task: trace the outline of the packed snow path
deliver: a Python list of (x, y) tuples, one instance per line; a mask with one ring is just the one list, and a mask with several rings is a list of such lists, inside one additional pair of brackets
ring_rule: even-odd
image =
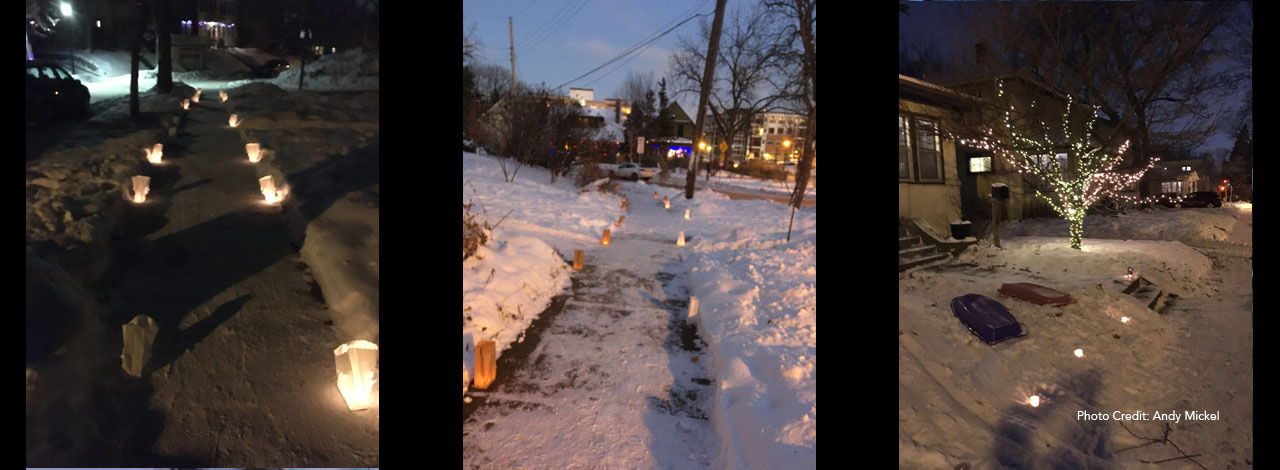
[[(346, 341), (335, 335), (325, 305), (297, 254), (297, 237), (288, 220), (291, 210), (315, 216), (315, 199), (278, 210), (263, 205), (255, 167), (249, 164), (240, 135), (227, 124), (228, 113), (217, 100), (216, 90), (206, 90), (205, 101), (190, 111), (182, 133), (164, 145), (164, 163), (153, 176), (151, 193), (145, 205), (129, 207), (113, 245), (113, 265), (101, 290), (112, 316), (105, 331), (96, 332), (100, 357), (86, 370), (63, 369), (67, 387), (53, 387), (64, 394), (65, 411), (42, 420), (39, 438), (48, 441), (50, 464), (137, 466), (375, 466), (378, 459), (378, 409), (348, 412), (334, 383), (333, 348)], [(155, 350), (142, 379), (125, 379), (120, 371), (120, 325), (140, 313), (154, 318), (160, 327)], [(303, 188), (321, 173), (309, 170), (291, 176), (291, 183)], [(31, 459), (32, 429), (28, 430), (28, 455)]]
[[(676, 241), (681, 213), (662, 209), (661, 200), (640, 192), (653, 187), (627, 185), (624, 193), (630, 202), (623, 226), (671, 227), (669, 238), (633, 234), (625, 229), (612, 234), (610, 245), (586, 249), (584, 270), (574, 273), (572, 291), (562, 304), (558, 301), (542, 315), (554, 315), (530, 341), (538, 341), (520, 369), (500, 376), (490, 390), (468, 392), (484, 402), (464, 420), (464, 467), (471, 469), (505, 468), (516, 469), (565, 468), (706, 469), (716, 454), (716, 437), (709, 420), (714, 385), (703, 365), (711, 358), (687, 318), (688, 304), (688, 269)], [(673, 190), (660, 189), (671, 198), (677, 197)]]

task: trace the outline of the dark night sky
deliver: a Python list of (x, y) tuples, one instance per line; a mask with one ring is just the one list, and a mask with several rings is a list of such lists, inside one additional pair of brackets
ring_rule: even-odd
[[(963, 2), (928, 2), (910, 1), (909, 15), (899, 13), (899, 28), (904, 40), (914, 42), (917, 38), (935, 42), (940, 52), (950, 55), (951, 47), (950, 41), (956, 41), (967, 46), (960, 50), (970, 51), (974, 42), (972, 34), (958, 21), (953, 21), (958, 15), (971, 9), (973, 5), (967, 5)], [(1212, 151), (1231, 148), (1235, 140), (1234, 136), (1235, 128), (1221, 129), (1218, 134), (1210, 138), (1195, 151)], [(1223, 102), (1225, 109), (1239, 107), (1247, 97), (1248, 85), (1236, 92), (1233, 97)]]

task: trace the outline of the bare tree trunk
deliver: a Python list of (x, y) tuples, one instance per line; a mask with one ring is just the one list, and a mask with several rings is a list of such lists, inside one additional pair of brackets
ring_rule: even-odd
[(138, 93), (139, 63), (141, 44), (146, 15), (145, 10), (139, 3), (139, 20), (136, 28), (134, 32), (134, 38), (131, 50), (131, 68), (130, 91), (130, 115), (131, 119), (136, 119), (139, 115), (140, 110)]
[(171, 42), (169, 22), (170, 14), (169, 0), (152, 0), (151, 2), (155, 15), (157, 27), (157, 87), (159, 91), (167, 93), (172, 90), (173, 84), (171, 54)]
[[(716, 12), (713, 24), (709, 47), (706, 57), (706, 65), (703, 78), (698, 109), (697, 110), (695, 131), (692, 139), (697, 140), (701, 138), (705, 119), (705, 114), (713, 82), (716, 57), (718, 56), (719, 42), (724, 15), (726, 0), (717, 0)], [(685, 198), (689, 200), (693, 198), (696, 180), (698, 157), (691, 157), (686, 178)]]

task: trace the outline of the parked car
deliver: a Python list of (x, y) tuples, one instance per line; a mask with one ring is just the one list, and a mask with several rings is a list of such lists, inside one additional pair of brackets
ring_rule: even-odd
[(255, 76), (259, 78), (275, 78), (282, 72), (290, 68), (288, 62), (282, 59), (272, 59), (265, 62), (254, 69)]
[(1166, 207), (1222, 207), (1222, 198), (1218, 193), (1211, 191), (1200, 191), (1186, 194), (1164, 193), (1158, 195), (1155, 202)]
[(1185, 195), (1180, 204), (1181, 207), (1221, 207), (1223, 203), (1222, 198), (1217, 192), (1211, 191), (1199, 191)]
[(47, 61), (27, 61), (26, 66), (26, 116), (30, 119), (34, 118), (45, 122), (54, 121), (61, 117), (88, 115), (90, 108), (90, 95), (88, 89), (58, 64)]
[(610, 178), (616, 178), (620, 177), (634, 181), (641, 179), (649, 180), (654, 177), (654, 168), (648, 167), (635, 163), (625, 163), (620, 165), (601, 164), (600, 168), (607, 171)]

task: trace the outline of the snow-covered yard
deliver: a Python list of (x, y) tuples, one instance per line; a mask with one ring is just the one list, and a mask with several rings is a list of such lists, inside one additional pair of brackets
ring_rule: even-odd
[[(1252, 317), (1251, 206), (1230, 205), (1223, 208), (1136, 212), (1113, 217), (1089, 216), (1081, 251), (1069, 249), (1065, 223), (1046, 219), (1017, 221), (1002, 229), (1003, 250), (983, 241), (948, 263), (903, 272), (899, 279), (899, 456), (901, 468), (954, 468), (963, 463), (974, 469), (1035, 468), (1130, 468), (1138, 463), (1182, 456), (1175, 448), (1134, 437), (1161, 437), (1166, 423), (1171, 426), (1170, 439), (1207, 468), (1246, 468), (1252, 457)], [(1027, 335), (990, 346), (971, 334), (951, 312), (951, 299), (973, 292), (1001, 301), (1021, 324)], [(1077, 302), (1063, 307), (1041, 306), (997, 294), (1002, 283), (1033, 282), (1069, 293)], [(1127, 268), (1175, 296), (1160, 314), (1125, 292)], [(1216, 413), (1216, 420), (1187, 420), (1186, 412)], [(1146, 418), (1111, 415), (1144, 412)], [(1183, 468), (1200, 468), (1183, 458)], [(1112, 419), (1088, 419), (1100, 413)], [(1155, 413), (1176, 413), (1177, 419)]]
[[(463, 387), (466, 401), (478, 392), (467, 389), (475, 341), (496, 340), (500, 352), (521, 341), (520, 334), (558, 293), (569, 299), (535, 349), (536, 363), (511, 381), (539, 385), (538, 377), (577, 377), (591, 367), (585, 380), (569, 380), (569, 389), (530, 394), (499, 387), (476, 396), (514, 401), (529, 409), (486, 414), (483, 408), (464, 424), (465, 460), (493, 465), (543, 464), (558, 468), (578, 463), (675, 468), (814, 468), (816, 464), (816, 207), (798, 210), (791, 241), (785, 242), (789, 207), (766, 200), (735, 200), (704, 190), (688, 201), (672, 189), (642, 182), (608, 182), (603, 191), (578, 192), (569, 178), (552, 185), (545, 170), (525, 166), (512, 184), (504, 182), (497, 158), (463, 152), (463, 199), (486, 209), (491, 224), (504, 216), (481, 260), (464, 261)], [(588, 269), (576, 274), (569, 267), (575, 249), (585, 250)], [(696, 325), (697, 341), (680, 340), (685, 322)], [(686, 320), (689, 296), (699, 298), (698, 315)], [(599, 242), (605, 228), (611, 231), (612, 244), (603, 248)], [(665, 211), (654, 193), (668, 196), (672, 209)], [(668, 339), (645, 340), (655, 327)], [(689, 242), (684, 248), (675, 245), (681, 231)], [(492, 438), (505, 443), (500, 447), (482, 444)], [(621, 196), (627, 196), (629, 210), (621, 211)], [(574, 439), (547, 441), (547, 436), (570, 436)], [(706, 342), (707, 355), (693, 343)], [(702, 434), (715, 437), (702, 444)], [(546, 407), (559, 411), (546, 416)], [(609, 336), (617, 328), (623, 336)]]

